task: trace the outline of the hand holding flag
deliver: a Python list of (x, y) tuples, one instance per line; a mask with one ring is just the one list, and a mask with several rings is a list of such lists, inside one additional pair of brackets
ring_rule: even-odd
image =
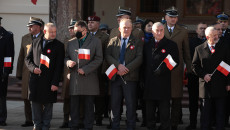
[[(48, 69), (49, 68), (49, 64), (50, 60), (48, 57), (42, 54), (41, 55), (40, 60), (40, 64), (41, 64), (45, 65)], [(40, 68), (40, 67), (39, 66), (39, 68)]]

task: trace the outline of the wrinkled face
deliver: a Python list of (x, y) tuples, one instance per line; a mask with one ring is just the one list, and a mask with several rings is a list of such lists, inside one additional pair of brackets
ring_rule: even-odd
[(48, 27), (50, 28), (46, 28), (44, 31), (44, 35), (45, 33), (44, 37), (48, 40), (51, 40), (56, 38), (56, 27)]
[(126, 19), (130, 19), (130, 16), (128, 15), (121, 15), (123, 16), (118, 16), (117, 19), (118, 25), (120, 22), (120, 20), (125, 18)]
[(40, 32), (41, 28), (39, 25), (32, 25), (28, 27), (29, 32), (33, 35), (35, 35)]
[(220, 24), (216, 24), (214, 27), (218, 34), (219, 38), (222, 37), (222, 31), (223, 33), (222, 28)]
[(153, 26), (152, 28), (152, 32), (155, 39), (159, 41), (162, 39), (163, 39), (164, 35), (164, 28), (161, 24), (160, 26)]
[(132, 31), (132, 23), (129, 22), (131, 21), (122, 21), (120, 24), (119, 31), (121, 32), (121, 36), (124, 38), (126, 38), (130, 36)]
[(178, 17), (172, 17), (167, 15), (166, 14), (165, 19), (167, 23), (167, 25), (172, 26), (173, 26), (177, 23), (178, 19)]
[(226, 30), (228, 27), (228, 21), (226, 20), (218, 20), (218, 23), (222, 24), (221, 25), (222, 30)]
[(96, 32), (98, 29), (100, 25), (101, 24), (97, 21), (88, 21), (88, 27), (89, 31), (94, 32)]
[(206, 36), (207, 39), (210, 44), (214, 44), (218, 42), (219, 39), (218, 32), (216, 30), (212, 31), (209, 35), (210, 36)]
[(70, 35), (72, 38), (75, 37), (74, 27), (70, 28), (69, 27), (69, 31)]
[(196, 31), (199, 37), (205, 37), (205, 29), (207, 28), (207, 24), (198, 24), (197, 29)]
[(150, 23), (146, 24), (145, 28), (145, 32), (150, 33), (152, 33), (152, 29), (153, 23), (152, 22), (148, 22)]

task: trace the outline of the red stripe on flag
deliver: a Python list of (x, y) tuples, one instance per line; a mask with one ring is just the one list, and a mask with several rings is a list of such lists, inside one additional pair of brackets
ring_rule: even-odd
[(31, 1), (35, 6), (37, 2), (37, 0), (31, 0)]
[(11, 64), (11, 62), (4, 62), (4, 67), (12, 67)]
[(230, 73), (226, 70), (226, 69), (219, 65), (217, 68), (217, 70), (218, 70), (226, 76)]
[(164, 62), (165, 62), (167, 67), (171, 70), (174, 68), (170, 63), (168, 59), (166, 58), (165, 57)]
[(48, 68), (49, 68), (49, 64), (46, 60), (40, 59), (40, 63), (43, 64)]
[(90, 55), (86, 54), (79, 54), (78, 57), (78, 59), (83, 59), (90, 60)]
[(114, 75), (115, 74), (116, 74), (118, 70), (115, 68), (109, 73), (108, 77), (111, 81), (111, 79)]

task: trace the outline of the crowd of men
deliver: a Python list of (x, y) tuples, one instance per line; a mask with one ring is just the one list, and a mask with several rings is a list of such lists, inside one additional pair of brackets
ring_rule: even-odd
[[(101, 126), (103, 118), (109, 116), (110, 122), (107, 129), (120, 130), (121, 115), (123, 111), (123, 103), (125, 103), (126, 109), (126, 122), (127, 130), (132, 130), (136, 129), (137, 113), (137, 106), (141, 106), (143, 119), (141, 126), (145, 127), (149, 130), (153, 130), (157, 129), (156, 123), (160, 122), (159, 130), (177, 130), (180, 123), (183, 123), (182, 116), (183, 78), (188, 77), (189, 106), (190, 116), (190, 123), (185, 130), (193, 130), (197, 129), (197, 116), (199, 105), (201, 110), (200, 125), (201, 130), (210, 130), (213, 126), (217, 130), (224, 130), (225, 127), (229, 127), (230, 103), (230, 50), (230, 31), (228, 28), (228, 15), (224, 13), (217, 15), (217, 20), (210, 26), (203, 22), (198, 23), (196, 31), (197, 36), (188, 38), (188, 30), (178, 24), (178, 11), (173, 7), (165, 10), (165, 23), (159, 22), (155, 22), (149, 19), (143, 21), (139, 19), (133, 23), (131, 20), (131, 9), (119, 8), (117, 16), (118, 27), (109, 31), (107, 24), (100, 24), (100, 18), (97, 16), (89, 16), (86, 21), (72, 19), (68, 27), (70, 36), (70, 40), (66, 43), (62, 43), (56, 39), (56, 26), (52, 23), (45, 23), (39, 18), (31, 17), (28, 24), (29, 33), (22, 37), (21, 46), (18, 59), (16, 77), (22, 81), (22, 98), (24, 101), (25, 123), (20, 126), (24, 127), (33, 126), (33, 130), (49, 130), (52, 117), (53, 103), (57, 102), (57, 91), (62, 80), (62, 96), (64, 100), (63, 111), (64, 114), (63, 123), (59, 128), (70, 128), (70, 130), (77, 130), (81, 129), (92, 130), (95, 121), (97, 126)], [(7, 31), (2, 27), (0, 23), (0, 126), (6, 126), (7, 111), (6, 108), (6, 100), (8, 77), (12, 71), (14, 58), (14, 47), (13, 34)], [(184, 66), (186, 66), (186, 72), (184, 75)]]

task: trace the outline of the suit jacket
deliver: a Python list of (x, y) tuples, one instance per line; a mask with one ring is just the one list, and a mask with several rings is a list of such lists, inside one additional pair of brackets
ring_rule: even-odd
[[(215, 52), (212, 54), (210, 50), (207, 42), (204, 43), (195, 48), (195, 51), (192, 63), (192, 68), (196, 75), (199, 76), (199, 86), (204, 88), (205, 92), (203, 96), (203, 98), (205, 98), (214, 97), (212, 98), (224, 97), (227, 95), (226, 86), (229, 85), (230, 85), (230, 78), (228, 75), (227, 77), (217, 70), (215, 72), (214, 71), (220, 63), (223, 61), (229, 65), (230, 65), (230, 60), (229, 45), (221, 40), (216, 44), (215, 48)], [(211, 74), (214, 72), (213, 76), (212, 74), (211, 81), (207, 83), (204, 80), (204, 76), (207, 74)]]
[(223, 38), (227, 40), (225, 41), (229, 41), (230, 39), (230, 29), (227, 28), (226, 30)]
[(184, 64), (185, 62), (187, 69), (188, 73), (192, 72), (191, 71), (191, 59), (190, 54), (188, 37), (188, 33), (186, 29), (176, 24), (173, 31), (172, 35), (170, 36), (167, 26), (167, 24), (164, 25), (165, 31), (165, 37), (169, 39), (170, 40), (174, 41), (177, 45), (179, 52), (179, 61), (180, 61), (177, 68), (173, 70), (171, 74), (172, 74), (171, 78), (172, 97), (175, 98), (179, 98), (183, 97), (183, 80)]
[[(88, 34), (86, 39), (83, 44), (81, 48), (88, 49), (90, 50), (90, 60), (86, 60), (82, 59), (79, 60), (79, 68), (83, 69), (86, 75), (82, 75), (78, 74), (77, 70), (78, 68), (78, 64), (77, 64), (72, 68), (68, 68), (70, 69), (70, 95), (99, 95), (99, 85), (98, 74), (98, 69), (102, 62), (103, 58), (101, 41), (97, 38)], [(75, 38), (68, 42), (66, 53), (65, 62), (66, 66), (69, 59), (78, 63), (78, 53), (75, 51), (79, 49), (79, 43), (77, 38)]]
[[(142, 55), (143, 46), (142, 42), (137, 38), (132, 35), (130, 35), (129, 40), (128, 39), (125, 55), (125, 66), (129, 69), (129, 73), (123, 76), (126, 81), (138, 81), (139, 79), (139, 69), (142, 63), (142, 59), (143, 53)], [(114, 64), (116, 68), (117, 68), (120, 63), (119, 64), (120, 51), (121, 45), (121, 41), (120, 36), (119, 36), (112, 38), (109, 43), (105, 52), (105, 56), (106, 60), (109, 65)], [(111, 79), (114, 80), (115, 80), (116, 75)]]
[[(178, 49), (176, 43), (164, 37), (162, 40), (161, 39), (157, 48), (153, 47), (155, 46), (155, 39), (153, 39), (149, 42), (144, 44), (143, 54), (144, 56), (143, 69), (144, 67), (144, 84), (145, 82), (144, 91), (144, 99), (157, 100), (170, 100), (171, 98), (171, 72), (163, 61), (167, 56), (169, 54), (172, 56), (173, 60), (177, 63), (179, 63), (179, 54)], [(159, 70), (155, 70), (157, 69), (160, 64)], [(159, 72), (157, 75), (155, 71)]]
[[(22, 99), (28, 99), (28, 90), (30, 73), (28, 69), (25, 64), (25, 59), (28, 53), (31, 46), (33, 40), (32, 37), (31, 33), (29, 33), (27, 34), (22, 37), (21, 44), (21, 48), (20, 48), (18, 60), (17, 65), (16, 77), (20, 79), (22, 79), (22, 94), (21, 92)], [(37, 38), (41, 38), (42, 35), (43, 37), (43, 32), (41, 31)]]
[[(43, 47), (43, 36), (40, 38), (34, 39), (34, 40), (30, 49), (27, 56), (26, 55), (25, 63), (31, 73), (29, 84), (30, 93), (29, 95), (29, 99), (36, 102), (43, 103), (52, 103), (56, 102), (57, 98), (57, 91), (51, 91), (51, 87), (52, 85), (59, 86), (60, 79), (62, 75), (64, 58), (64, 44), (59, 41), (55, 39), (45, 45), (44, 50)], [(44, 65), (45, 64), (40, 64), (40, 60), (41, 54), (45, 55), (46, 56), (50, 59), (49, 64), (49, 68)], [(32, 73), (36, 67), (39, 68), (39, 65), (42, 72), (40, 75), (36, 74)]]

